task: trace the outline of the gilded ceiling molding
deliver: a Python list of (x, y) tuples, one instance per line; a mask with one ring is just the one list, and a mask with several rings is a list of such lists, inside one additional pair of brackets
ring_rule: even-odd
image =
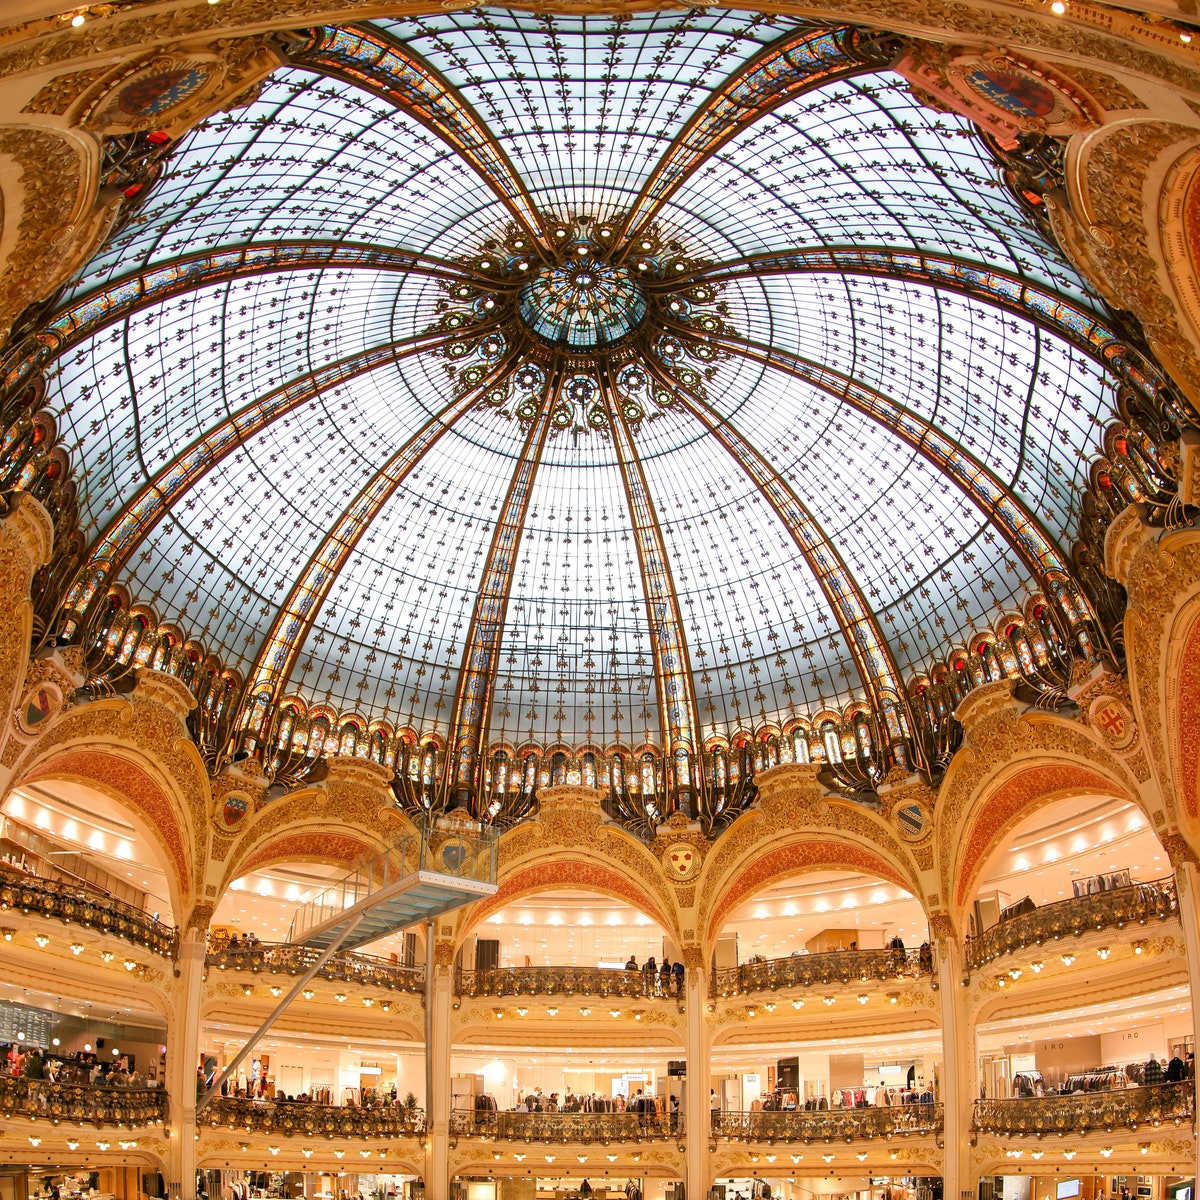
[[(728, 420), (722, 417), (697, 394), (664, 372), (652, 358), (646, 358), (647, 366), (675, 396), (675, 406), (690, 414), (724, 448), (742, 472), (751, 479), (793, 539), (830, 606), (855, 660), (863, 685), (878, 710), (884, 708), (885, 697), (896, 703), (904, 697), (903, 676), (882, 630), (843, 559), (809, 509), (760, 451)], [(887, 731), (899, 737), (902, 731), (898, 727)]]
[(814, 30), (809, 28), (764, 49), (716, 88), (677, 135), (647, 179), (624, 220), (623, 238), (632, 245), (639, 231), (649, 225), (674, 192), (726, 143), (772, 110), (805, 91), (838, 79), (886, 66), (898, 42), (885, 47), (853, 29)]
[(927, 420), (890, 397), (833, 368), (789, 352), (724, 333), (710, 335), (710, 340), (719, 348), (798, 378), (846, 403), (897, 436), (941, 471), (996, 525), (1015, 552), (1041, 583), (1073, 581), (1071, 567), (1036, 517), (990, 469)]
[(692, 675), (678, 600), (659, 521), (644, 471), (612, 379), (606, 365), (601, 367), (600, 389), (627, 500), (643, 585), (654, 660), (664, 754), (675, 770), (675, 787), (703, 794), (703, 781), (690, 779), (691, 762), (702, 746)]
[[(1167, 383), (1157, 367), (1106, 322), (1104, 315), (1077, 304), (1021, 275), (956, 256), (887, 247), (844, 246), (807, 248), (795, 251), (757, 255), (705, 267), (686, 278), (690, 281), (717, 283), (767, 275), (838, 274), (904, 280), (952, 291), (1008, 311), (1059, 337), (1088, 354), (1121, 381), (1148, 395), (1157, 395)], [(679, 281), (671, 280), (672, 288), (680, 287)]]
[(429, 418), (372, 476), (339, 516), (298, 575), (262, 641), (253, 666), (248, 670), (251, 737), (260, 735), (269, 717), (269, 708), (285, 687), (305, 640), (342, 568), (380, 512), (422, 459), (453, 425), (479, 403), (481, 397), (517, 360), (524, 347), (518, 343), (487, 370), (486, 375)]
[(17, 385), (33, 370), (128, 316), (171, 298), (219, 283), (256, 275), (295, 271), (339, 271), (361, 269), (427, 276), (452, 282), (468, 282), (474, 287), (486, 290), (492, 282), (458, 263), (370, 244), (348, 242), (283, 240), (190, 254), (152, 265), (137, 273), (118, 277), (106, 285), (71, 300), (37, 329), (36, 342), (29, 342), (5, 364), (5, 384), (10, 387)]
[(84, 611), (95, 595), (115, 577), (156, 523), (206, 472), (274, 421), (334, 387), (375, 370), (416, 355), (439, 350), (463, 338), (463, 330), (438, 328), (340, 359), (296, 378), (236, 410), (174, 457), (125, 502), (122, 509), (97, 540), (66, 602), (76, 611)]
[(344, 79), (389, 102), (437, 135), (462, 158), (508, 209), (516, 222), (537, 246), (544, 247), (542, 223), (528, 191), (495, 137), (457, 88), (415, 52), (381, 30), (362, 26), (343, 28), (321, 28), (315, 31), (311, 42), (291, 59), (296, 65), (311, 67)]
[(482, 801), (475, 805), (476, 788), (481, 784), (479, 757), (489, 725), (501, 643), (518, 556), (520, 536), (526, 521), (535, 479), (551, 428), (562, 380), (557, 373), (544, 392), (538, 414), (529, 427), (496, 520), (464, 645), (451, 722), (449, 743), (452, 753), (445, 769), (457, 772), (450, 803), (460, 799), (480, 817)]

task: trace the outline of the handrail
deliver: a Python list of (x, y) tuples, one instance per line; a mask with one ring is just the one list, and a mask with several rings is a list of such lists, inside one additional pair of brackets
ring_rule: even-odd
[(670, 982), (662, 981), (658, 972), (586, 966), (541, 966), (537, 967), (499, 967), (474, 970), (459, 969), (456, 973), (456, 993), (461, 996), (584, 996), (683, 1000), (683, 981), (672, 975)]
[(732, 1140), (752, 1142), (849, 1141), (879, 1137), (937, 1134), (943, 1129), (944, 1112), (942, 1104), (923, 1103), (822, 1110), (795, 1110), (747, 1112), (721, 1111), (712, 1113), (711, 1130), (713, 1135)]
[(1010, 1135), (1110, 1132), (1119, 1127), (1135, 1129), (1142, 1125), (1158, 1126), (1170, 1122), (1178, 1125), (1195, 1122), (1195, 1089), (1193, 1080), (1179, 1082), (1055, 1096), (1007, 1099), (984, 1099), (975, 1101), (973, 1127), (979, 1133)]
[(511, 1141), (577, 1143), (598, 1143), (667, 1140), (681, 1135), (682, 1126), (679, 1114), (655, 1114), (588, 1112), (545, 1112), (462, 1110), (451, 1112), (449, 1131), (452, 1136), (481, 1137)]
[(709, 995), (722, 997), (794, 986), (803, 987), (855, 982), (884, 981), (902, 978), (915, 978), (932, 973), (932, 958), (922, 963), (920, 950), (864, 949), (790, 956), (719, 969), (712, 973)]
[(213, 1127), (224, 1126), (259, 1133), (291, 1135), (319, 1135), (331, 1138), (385, 1138), (422, 1135), (425, 1131), (425, 1115), (422, 1109), (389, 1104), (360, 1107), (326, 1105), (308, 1101), (259, 1100), (240, 1097), (216, 1097), (205, 1110), (201, 1123)]
[(167, 1117), (167, 1094), (161, 1089), (136, 1088), (58, 1083), (49, 1080), (14, 1076), (0, 1076), (0, 1116), (71, 1123), (132, 1128), (162, 1123)]
[(174, 958), (177, 952), (178, 932), (127, 902), (84, 888), (34, 876), (0, 863), (0, 910), (17, 910), (114, 935), (163, 957)]
[(1122, 927), (1132, 923), (1144, 924), (1153, 917), (1164, 921), (1178, 912), (1178, 903), (1173, 876), (1161, 880), (1128, 886), (1052, 902), (1015, 917), (1002, 921), (967, 941), (965, 951), (966, 966), (970, 969), (978, 969), (998, 957), (1070, 935), (1078, 936), (1087, 931)]
[[(319, 949), (287, 943), (257, 943), (211, 947), (206, 956), (206, 965), (210, 968), (297, 976), (305, 973), (322, 953)], [(342, 950), (318, 969), (317, 976), (333, 981), (384, 987), (392, 990), (419, 993), (424, 990), (424, 968), (402, 966), (377, 956)]]

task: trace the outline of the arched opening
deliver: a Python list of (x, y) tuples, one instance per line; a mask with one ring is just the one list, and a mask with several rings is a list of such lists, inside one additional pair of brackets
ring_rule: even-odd
[[(982, 865), (968, 914), (967, 968), (995, 979), (999, 999), (987, 1007), (979, 1028), (979, 1094), (993, 1100), (1121, 1089), (1147, 1082), (1146, 1065), (1153, 1056), (1165, 1074), (1174, 1060), (1179, 1071), (1194, 1048), (1192, 1016), (1182, 950), (1169, 939), (1151, 937), (1154, 929), (1177, 922), (1177, 906), (1168, 856), (1142, 810), (1129, 800), (1106, 797), (1059, 799), (1029, 814), (1002, 837)], [(1019, 1018), (1006, 1013), (1014, 1003), (1022, 1008)], [(1158, 1068), (1150, 1069), (1149, 1083), (1159, 1083)]]

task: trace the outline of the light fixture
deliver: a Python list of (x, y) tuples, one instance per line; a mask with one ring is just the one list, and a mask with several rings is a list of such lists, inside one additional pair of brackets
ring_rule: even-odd
[(40, 948), (45, 948), (51, 939), (47, 936), (39, 933), (40, 934), (35, 935), (35, 941)]
[(1105, 961), (1109, 958), (1111, 951), (1109, 947), (1102, 947), (1097, 949), (1096, 953), (1101, 960)]
[(493, 1015), (496, 1020), (501, 1020), (504, 1015), (504, 1010), (500, 1008), (495, 1008), (497, 1009), (493, 1009)]
[(304, 1148), (301, 1152), (306, 1159), (310, 1157), (313, 1152), (311, 1148)]
[(518, 1007), (516, 1010), (519, 1016), (523, 1017), (527, 1015), (528, 1009), (525, 1007)]
[(97, 1147), (102, 1151), (108, 1151), (110, 1144), (107, 1140), (100, 1140), (96, 1142)]
[(615, 1162), (618, 1156), (614, 1154), (606, 1154), (607, 1161), (611, 1162)]
[(1184, 44), (1190, 44), (1192, 40), (1192, 34), (1187, 31), (1180, 31), (1179, 36), (1179, 40)]
[(41, 1137), (34, 1135), (30, 1135), (28, 1139), (31, 1145), (35, 1147), (40, 1146), (41, 1142)]
[(1139, 1150), (1142, 1155), (1147, 1155), (1151, 1149), (1150, 1143), (1139, 1143)]
[(334, 1153), (335, 1157), (340, 1160), (344, 1157), (344, 1150), (335, 1150)]
[(556, 1155), (545, 1155), (545, 1161), (552, 1164), (555, 1160)]
[(756, 1007), (751, 1006), (746, 1009), (748, 1018), (754, 1018), (756, 1015)]
[(335, 1000), (339, 1003), (344, 1003), (347, 997), (345, 993), (335, 993)]
[(374, 998), (364, 997), (363, 1002), (364, 1007), (369, 1008), (373, 1006), (375, 1002)]
[(124, 1140), (117, 1142), (121, 1149), (126, 1150), (135, 1149), (138, 1144), (136, 1140)]
[(866, 1005), (869, 1000), (869, 994), (860, 994), (856, 997), (860, 1005)]
[(793, 1164), (798, 1164), (801, 1160), (803, 1156), (797, 1154), (793, 1154), (790, 1156)]
[(80, 1144), (78, 1140), (69, 1138), (66, 1144), (69, 1150), (73, 1151), (77, 1149)]
[(302, 993), (304, 1000), (311, 1000), (315, 997), (315, 992), (311, 989), (304, 989)]
[(577, 1155), (577, 1159), (580, 1164), (585, 1164), (588, 1160), (588, 1156), (581, 1154)]
[(1009, 975), (1014, 981), (1020, 978), (1022, 972), (1019, 967), (1014, 967), (1009, 970)]
[[(246, 996), (250, 996), (254, 994), (253, 986), (249, 984), (243, 984), (243, 994)], [(127, 962), (126, 964), (127, 968), (131, 965)]]
[(1142, 940), (1138, 940), (1133, 943), (1132, 947), (1135, 955), (1140, 955), (1144, 953), (1147, 944)]
[(2, 936), (5, 941), (12, 941), (15, 935), (15, 930), (9, 928), (0, 929), (0, 936)]
[(137, 964), (134, 960), (129, 959), (124, 959), (124, 968), (129, 972), (135, 971)]
[(523, 1162), (526, 1156), (526, 1155), (522, 1153), (518, 1153), (513, 1155), (517, 1162)]
[(273, 1156), (278, 1155), (280, 1151), (280, 1147), (272, 1145), (267, 1147), (269, 1151)]
[(1067, 8), (1066, 3), (1062, 0), (1054, 0), (1050, 5), (1050, 10), (1054, 15), (1061, 16), (1065, 15)]
[(803, 1007), (804, 1003), (803, 999), (793, 999), (791, 1002), (793, 1009), (799, 1010)]
[(1072, 965), (1075, 960), (1074, 954), (1068, 953), (1061, 956), (1061, 960), (1066, 967)]
[(893, 1005), (898, 1004), (899, 998), (899, 994), (894, 992), (892, 993), (888, 993), (887, 998), (889, 1002)]
[(80, 943), (70, 943), (70, 949), (75, 956), (77, 956), (83, 952), (84, 946)]
[(552, 1017), (558, 1014), (558, 1007), (549, 1007), (547, 1010), (548, 1015)]
[(1030, 962), (1030, 969), (1033, 973), (1038, 974), (1044, 969), (1045, 963), (1042, 961)]
[(1063, 1153), (1065, 1158), (1072, 1160), (1076, 1154), (1076, 1150), (1065, 1150)]
[(276, 985), (272, 985), (269, 989), (270, 993), (273, 997), (278, 997), (282, 992), (282, 988)]
[(611, 1009), (610, 1012), (610, 1016), (615, 1019), (620, 1016), (620, 1009)]
[(1099, 1152), (1106, 1159), (1111, 1156), (1114, 1151), (1114, 1147), (1108, 1146), (1110, 1147), (1101, 1147)]
[(777, 1005), (773, 1002), (767, 1002), (764, 1006), (765, 1010), (769, 1013), (773, 1013), (776, 1009)]
[(391, 1006), (390, 1001), (384, 1001), (381, 1005), (382, 1010), (386, 1013), (390, 1012)]
[(112, 952), (107, 950), (100, 950), (100, 956), (103, 962), (107, 963), (112, 961), (114, 956)]
[(823, 996), (823, 1002), (828, 1006), (832, 1006), (835, 1002), (835, 997), (831, 996)]
[(865, 1161), (868, 1156), (866, 1152), (858, 1152), (856, 1155), (858, 1161)]
[(1040, 1160), (1044, 1155), (1044, 1150), (1037, 1150), (1031, 1151), (1031, 1157), (1036, 1160)]
[(360, 1150), (360, 1156), (365, 1159), (370, 1157), (371, 1151), (368, 1149), (364, 1150)]
[(586, 1017), (590, 1015), (591, 1009), (588, 1007), (581, 1007), (579, 1011), (581, 1016)]
[(82, 26), (86, 21), (86, 15), (83, 13), (76, 13), (71, 20), (71, 25), (77, 28)]
[(824, 1162), (828, 1164), (828, 1163), (832, 1162), (835, 1156), (831, 1153), (821, 1154), (821, 1156)]

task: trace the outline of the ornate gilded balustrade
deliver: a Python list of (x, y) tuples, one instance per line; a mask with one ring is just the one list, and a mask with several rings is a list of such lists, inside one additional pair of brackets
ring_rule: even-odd
[(661, 984), (657, 973), (620, 969), (579, 966), (491, 968), (473, 971), (461, 970), (457, 972), (457, 991), (460, 996), (587, 996), (642, 999), (664, 998), (682, 1001), (682, 980), (677, 984), (675, 978)]
[[(205, 959), (210, 968), (260, 973), (298, 975), (305, 973), (320, 956), (320, 949), (284, 943), (256, 943), (251, 945), (242, 944), (211, 949)], [(405, 967), (375, 956), (345, 951), (335, 955), (319, 969), (318, 976), (332, 981), (383, 987), (393, 990), (420, 993), (424, 988), (424, 969)]]
[(162, 1090), (56, 1083), (46, 1080), (0, 1075), (0, 1116), (76, 1124), (137, 1128), (161, 1123), (166, 1118), (167, 1098)]
[(976, 937), (968, 939), (965, 958), (969, 969), (978, 969), (998, 957), (1071, 935), (1078, 936), (1090, 930), (1119, 929), (1132, 924), (1144, 925), (1152, 920), (1164, 920), (1178, 914), (1177, 898), (1173, 878), (1149, 883), (1141, 883), (1046, 904), (1031, 911), (998, 923)]
[(723, 997), (781, 988), (914, 978), (932, 973), (932, 958), (922, 964), (920, 950), (857, 950), (793, 956), (719, 969), (713, 974), (710, 984), (710, 995)]
[(451, 1114), (450, 1131), (452, 1135), (534, 1143), (581, 1143), (586, 1144), (669, 1139), (680, 1135), (682, 1130), (681, 1117), (666, 1114), (648, 1115), (634, 1113), (485, 1111), (456, 1111)]
[(116, 936), (164, 957), (174, 957), (177, 949), (177, 932), (131, 904), (91, 889), (37, 877), (0, 864), (0, 910), (14, 910), (92, 929)]
[(330, 1138), (384, 1138), (421, 1135), (425, 1130), (424, 1111), (420, 1108), (409, 1109), (399, 1105), (385, 1105), (366, 1107), (340, 1107), (301, 1101), (271, 1101), (232, 1097), (217, 1097), (203, 1112), (201, 1124), (267, 1134), (318, 1136)]
[(798, 1110), (750, 1112), (719, 1112), (712, 1114), (712, 1134), (717, 1137), (746, 1142), (848, 1142), (884, 1137), (939, 1134), (943, 1127), (943, 1107), (939, 1104), (909, 1104), (814, 1111)]
[(1191, 1080), (1177, 1083), (1032, 1098), (976, 1100), (973, 1125), (976, 1132), (1003, 1135), (1085, 1134), (1093, 1132), (1110, 1132), (1119, 1128), (1134, 1130), (1142, 1126), (1156, 1127), (1168, 1123), (1179, 1125), (1194, 1122), (1194, 1085)]

